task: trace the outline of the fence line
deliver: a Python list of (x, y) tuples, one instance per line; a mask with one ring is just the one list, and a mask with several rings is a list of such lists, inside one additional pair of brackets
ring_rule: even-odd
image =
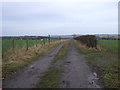
[(14, 46), (14, 40), (12, 40), (12, 49), (14, 53), (15, 44)]
[[(20, 42), (16, 40), (20, 40), (20, 39), (13, 39), (12, 40), (10, 39), (10, 40), (8, 40), (8, 45), (6, 43), (4, 43), (4, 40), (2, 40), (2, 43), (3, 44), (2, 47), (4, 50), (6, 47), (10, 47), (7, 49), (2, 51), (5, 52), (8, 51), (9, 49), (12, 49), (13, 53), (15, 49), (17, 46), (22, 48), (23, 46), (25, 46), (25, 49), (27, 51), (29, 50), (29, 47), (34, 46), (38, 47), (38, 44), (40, 44), (44, 46), (47, 42), (49, 45), (54, 42), (60, 40), (59, 38), (51, 38), (49, 34), (48, 38), (40, 38), (40, 39), (34, 39), (34, 40), (33, 39), (27, 39), (23, 41), (21, 40)], [(5, 44), (7, 45), (5, 46)], [(21, 44), (21, 46), (19, 44)], [(32, 40), (33, 40), (33, 41)], [(34, 41), (35, 40), (35, 41)], [(18, 43), (17, 42), (18, 42)]]
[(28, 51), (28, 40), (26, 40), (26, 51)]

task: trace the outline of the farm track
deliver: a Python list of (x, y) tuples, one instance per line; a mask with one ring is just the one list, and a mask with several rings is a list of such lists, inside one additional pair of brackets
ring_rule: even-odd
[[(59, 87), (62, 88), (101, 88), (103, 87), (99, 79), (98, 75), (94, 72), (92, 72), (91, 68), (87, 65), (87, 61), (85, 59), (83, 55), (81, 55), (75, 47), (74, 44), (73, 40), (70, 44), (70, 49), (67, 56), (64, 60), (65, 65), (64, 68), (64, 73), (62, 74)], [(3, 81), (3, 88), (36, 88), (36, 85), (41, 81), (42, 77), (42, 75), (43, 77), (46, 71), (47, 73), (49, 66), (50, 68), (51, 63), (53, 60), (55, 56), (64, 45), (64, 43), (62, 44), (56, 48), (51, 52), (46, 55), (46, 56), (39, 60), (34, 62), (34, 63), (27, 67), (23, 69), (18, 72), (11, 78), (7, 80)]]
[(4, 81), (3, 82), (3, 88), (35, 88), (37, 83), (40, 82), (41, 78), (48, 69), (55, 56), (64, 45), (64, 43), (60, 45), (51, 52), (46, 55), (46, 56), (41, 59), (36, 61), (31, 65), (19, 71), (11, 78)]
[(63, 73), (60, 85), (61, 88), (102, 88), (102, 85), (96, 73), (95, 72), (93, 73), (91, 69), (87, 64), (86, 60), (85, 60), (83, 55), (80, 54), (77, 50), (74, 45), (74, 42), (71, 42), (70, 49), (68, 55), (65, 60), (64, 73)]

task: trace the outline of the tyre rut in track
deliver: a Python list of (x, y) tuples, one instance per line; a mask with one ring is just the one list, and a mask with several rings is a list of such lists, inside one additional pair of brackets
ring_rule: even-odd
[(74, 44), (74, 43), (72, 40), (70, 47), (70, 49), (68, 55), (65, 60), (65, 64), (64, 69), (65, 70), (61, 79), (60, 87), (65, 88), (102, 88), (102, 86), (96, 73), (95, 72), (93, 73), (91, 69), (87, 64), (87, 62), (84, 57), (85, 56), (81, 55), (75, 47)]
[(11, 78), (4, 81), (3, 82), (3, 88), (35, 88), (38, 82), (39, 83), (41, 79), (41, 78), (48, 69), (55, 56), (64, 45), (64, 43), (60, 45), (51, 52), (46, 55), (46, 56), (41, 59), (36, 61), (32, 64), (29, 66), (19, 71)]

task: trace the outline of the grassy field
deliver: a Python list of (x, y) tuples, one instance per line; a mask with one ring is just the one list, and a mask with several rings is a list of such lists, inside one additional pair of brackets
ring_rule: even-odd
[(104, 48), (108, 51), (114, 53), (116, 53), (117, 55), (118, 51), (118, 40), (100, 40), (98, 41), (98, 45), (99, 45)]
[[(7, 52), (8, 50), (12, 49), (12, 40), (5, 40), (1, 41), (3, 42), (3, 48), (2, 46), (3, 52)], [(37, 44), (43, 44), (45, 42), (46, 43), (50, 42), (47, 40), (28, 40), (28, 46), (31, 47)], [(21, 48), (25, 47), (26, 43), (26, 40), (14, 40), (14, 47), (17, 48)], [(56, 40), (52, 40), (50, 41), (54, 41)]]
[(100, 75), (103, 80), (104, 84), (106, 88), (116, 88), (120, 87), (120, 84), (118, 80), (118, 74), (119, 74), (118, 70), (120, 67), (118, 64), (119, 63), (118, 60), (119, 62), (118, 57), (118, 41), (116, 40), (101, 40), (99, 41), (98, 42), (98, 46), (102, 49), (98, 50), (100, 49), (95, 50), (97, 49), (90, 49), (84, 46), (80, 45), (80, 43), (76, 42), (75, 43), (76, 46), (81, 54), (84, 54), (86, 58), (88, 61), (88, 63), (94, 67), (96, 67), (101, 73), (101, 75)]

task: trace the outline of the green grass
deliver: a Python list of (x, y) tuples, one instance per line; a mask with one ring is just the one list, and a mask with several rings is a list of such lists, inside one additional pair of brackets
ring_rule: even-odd
[(58, 85), (60, 80), (59, 80), (61, 76), (61, 73), (64, 71), (61, 69), (57, 69), (53, 68), (50, 70), (49, 68), (50, 71), (46, 73), (45, 74), (42, 78), (42, 79), (39, 86), (37, 87), (42, 88), (58, 88)]
[(57, 60), (62, 60), (66, 57), (64, 56), (67, 56), (67, 54), (69, 47), (70, 42), (67, 42), (67, 44), (65, 44), (65, 46), (61, 48), (60, 52), (58, 52), (58, 53), (55, 57), (54, 59)]
[(107, 51), (114, 53), (118, 53), (118, 40), (99, 40), (98, 43), (99, 45), (106, 49), (107, 49)]
[[(7, 52), (8, 50), (12, 49), (12, 40), (2, 40), (3, 42), (3, 47), (2, 45), (3, 52)], [(28, 46), (31, 47), (37, 44), (44, 44), (44, 41), (46, 43), (50, 41), (46, 40), (45, 41), (43, 40), (28, 40)], [(13, 47), (17, 48), (21, 48), (25, 46), (26, 44), (26, 40), (14, 40), (14, 42), (15, 46)], [(52, 42), (56, 41), (57, 40), (52, 40)]]
[(37, 87), (42, 88), (58, 88), (59, 86), (60, 81), (62, 73), (63, 73), (64, 69), (63, 70), (64, 63), (64, 59), (67, 55), (69, 49), (70, 41), (68, 41), (60, 50), (58, 53), (55, 57), (50, 67), (49, 68), (48, 72), (46, 72), (44, 76), (43, 76), (41, 81), (40, 82)]
[(102, 76), (101, 76), (104, 82), (105, 87), (108, 88), (118, 88), (120, 84), (118, 80), (118, 76), (119, 72), (118, 73), (118, 68), (120, 68), (120, 66), (118, 64), (118, 41), (116, 40), (101, 40), (99, 41), (98, 42), (98, 46), (99, 44), (102, 48), (102, 50), (89, 49), (80, 45), (79, 43), (75, 42), (75, 44), (81, 54), (84, 54), (86, 59), (87, 59), (88, 63), (92, 65), (94, 67), (95, 67), (102, 72)]

